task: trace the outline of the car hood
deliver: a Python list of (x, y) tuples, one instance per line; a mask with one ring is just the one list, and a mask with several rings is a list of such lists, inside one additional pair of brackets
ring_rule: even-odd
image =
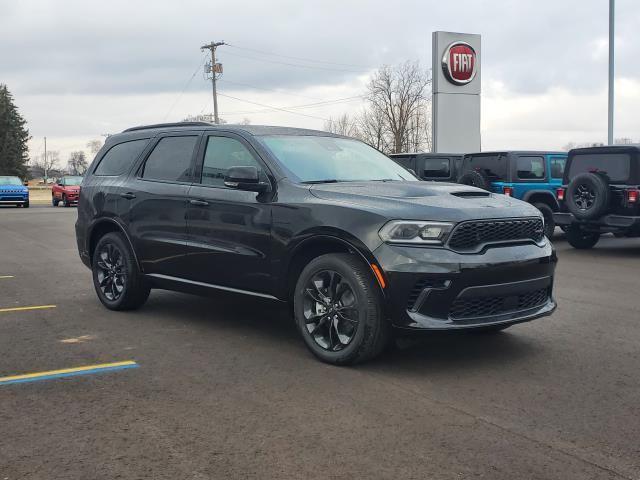
[(28, 192), (28, 188), (20, 185), (0, 185), (0, 191), (7, 192), (17, 192), (24, 193)]
[(475, 219), (511, 218), (515, 217), (540, 216), (538, 210), (525, 202), (499, 194), (494, 194), (477, 188), (464, 185), (433, 182), (409, 182), (352, 182), (321, 184), (310, 186), (310, 193), (321, 200), (351, 204), (381, 214), (391, 219), (407, 219), (449, 221), (456, 222)]

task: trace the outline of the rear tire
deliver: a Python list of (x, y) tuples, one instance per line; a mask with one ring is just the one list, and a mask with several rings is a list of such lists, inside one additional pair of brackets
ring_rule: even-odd
[(99, 299), (106, 308), (113, 310), (133, 310), (142, 306), (146, 301), (150, 293), (150, 289), (138, 267), (130, 247), (123, 235), (112, 231), (101, 237), (95, 248), (92, 260), (92, 274), (94, 286)]
[(553, 212), (552, 208), (548, 205), (544, 203), (535, 203), (534, 206), (543, 214), (545, 226), (545, 234), (550, 240), (553, 236), (555, 231), (555, 222), (553, 216)]
[(572, 226), (566, 230), (566, 236), (569, 244), (573, 247), (577, 249), (589, 249), (595, 246), (599, 240), (600, 236), (600, 233), (588, 232), (583, 231), (578, 227)]
[(355, 256), (341, 253), (323, 255), (312, 260), (303, 270), (298, 278), (294, 293), (294, 319), (306, 345), (317, 358), (324, 362), (336, 365), (350, 365), (363, 362), (377, 356), (385, 349), (391, 336), (390, 325), (384, 315), (379, 286), (368, 266)]

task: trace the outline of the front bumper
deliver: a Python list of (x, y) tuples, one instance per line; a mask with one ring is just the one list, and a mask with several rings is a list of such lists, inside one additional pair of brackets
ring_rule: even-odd
[(640, 228), (640, 216), (628, 216), (611, 214), (603, 216), (597, 219), (591, 220), (582, 220), (578, 219), (571, 213), (558, 212), (553, 214), (555, 223), (559, 226), (569, 226), (573, 224), (578, 224), (584, 229), (598, 231), (614, 231)]
[(419, 330), (460, 330), (491, 326), (506, 325), (532, 320), (552, 313), (557, 307), (552, 295), (554, 274), (557, 258), (551, 245), (547, 242), (543, 247), (531, 244), (506, 246), (498, 248), (490, 248), (481, 254), (458, 254), (447, 249), (382, 245), (374, 253), (387, 278), (386, 299), (387, 311), (395, 327)]
[(23, 204), (29, 202), (29, 195), (11, 194), (0, 194), (0, 204)]

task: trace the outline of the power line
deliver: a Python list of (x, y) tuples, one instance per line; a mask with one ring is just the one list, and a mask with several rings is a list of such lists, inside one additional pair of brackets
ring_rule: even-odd
[(330, 120), (322, 117), (320, 117), (306, 114), (298, 112), (292, 111), (282, 108), (251, 101), (232, 96), (224, 94), (218, 94), (221, 96), (233, 99), (239, 101), (271, 109), (302, 116), (321, 120), (326, 121)]
[(254, 49), (227, 44), (229, 47), (242, 50), (258, 53), (266, 55), (274, 56), (291, 59), (305, 61), (313, 63), (319, 63), (331, 65), (346, 66), (354, 67), (359, 68), (369, 69), (372, 67), (362, 65), (334, 62), (325, 61), (308, 58), (286, 55)]
[(202, 66), (203, 57), (198, 62), (198, 64), (195, 70), (189, 79), (184, 86), (174, 102), (163, 118), (163, 121), (166, 121), (167, 118), (173, 110), (192, 81)]
[(260, 87), (244, 83), (238, 82), (230, 81), (226, 79), (220, 79), (220, 81), (231, 84), (236, 85), (249, 87), (255, 89), (275, 92), (281, 94), (299, 97), (301, 98), (305, 98), (313, 100), (322, 100), (318, 98), (286, 92), (280, 90), (263, 87)]
[(303, 68), (317, 70), (332, 71), (336, 71), (354, 73), (364, 73), (368, 70), (362, 70), (344, 69), (325, 67), (319, 66), (307, 65), (284, 62), (276, 60), (263, 59), (249, 56), (241, 55), (240, 54), (227, 52), (227, 54), (241, 58), (267, 63), (279, 64), (299, 68)]
[(319, 102), (308, 104), (291, 106), (283, 107), (270, 107), (266, 110), (252, 111), (225, 112), (225, 115), (244, 114), (263, 113), (267, 113), (276, 109), (282, 109), (289, 110), (311, 108), (317, 108), (351, 102), (355, 100), (359, 100), (364, 97), (359, 95), (357, 96), (347, 97), (343, 98)]

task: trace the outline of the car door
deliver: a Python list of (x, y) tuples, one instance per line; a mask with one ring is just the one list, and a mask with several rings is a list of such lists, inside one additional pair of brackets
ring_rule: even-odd
[(524, 154), (513, 157), (516, 163), (515, 177), (517, 180), (513, 184), (513, 196), (519, 199), (523, 199), (527, 193), (533, 190), (546, 190), (546, 184), (547, 167), (544, 155), (530, 154)]
[(154, 145), (121, 196), (129, 202), (128, 225), (134, 246), (145, 274), (158, 274), (174, 277), (184, 277), (186, 273), (183, 261), (186, 250), (186, 228), (187, 194), (192, 180), (193, 164), (200, 134), (196, 133), (164, 134), (157, 138)]
[(567, 156), (565, 155), (549, 155), (548, 158), (549, 184), (549, 188), (555, 196), (556, 189), (562, 185), (562, 183)]
[(266, 167), (253, 149), (241, 136), (217, 132), (204, 135), (197, 164), (195, 181), (189, 190), (189, 203), (187, 213), (187, 244), (188, 254), (186, 260), (189, 278), (194, 281), (255, 292), (266, 293), (272, 291), (270, 265), (271, 241), (271, 213), (270, 194), (243, 191), (225, 186), (224, 177), (229, 167), (244, 166), (255, 166), (264, 180), (268, 182)]

